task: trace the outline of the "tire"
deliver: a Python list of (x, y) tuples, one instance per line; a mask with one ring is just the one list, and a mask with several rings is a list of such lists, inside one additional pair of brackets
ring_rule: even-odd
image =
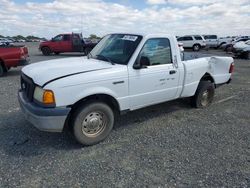
[(61, 53), (59, 52), (54, 52), (55, 55), (59, 55)]
[(201, 48), (202, 47), (198, 44), (194, 44), (193, 47), (193, 51), (199, 51)]
[(108, 136), (112, 129), (114, 124), (114, 113), (112, 109), (106, 104), (101, 102), (90, 102), (90, 103), (83, 105), (77, 109), (73, 115), (72, 123), (73, 125), (73, 132), (74, 136), (79, 143), (87, 146), (96, 144), (102, 141)]
[(86, 48), (84, 51), (85, 55), (88, 55), (90, 53), (92, 49), (90, 48)]
[(230, 46), (227, 46), (225, 49), (225, 50), (227, 53), (232, 52), (232, 48), (234, 47)]
[(43, 54), (43, 55), (48, 56), (52, 53), (49, 47), (43, 47), (41, 50)]
[(191, 99), (192, 106), (196, 107), (197, 108), (204, 108), (208, 106), (212, 103), (214, 96), (215, 91), (215, 87), (214, 84), (209, 81), (201, 81), (198, 86), (197, 90), (195, 94)]
[(1, 65), (1, 61), (0, 64), (0, 77), (2, 77), (3, 76), (5, 71), (4, 70), (3, 66)]

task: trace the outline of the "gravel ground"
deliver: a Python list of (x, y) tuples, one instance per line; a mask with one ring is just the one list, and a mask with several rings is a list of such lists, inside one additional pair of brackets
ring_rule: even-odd
[[(235, 59), (236, 68), (232, 84), (217, 88), (214, 104), (206, 109), (195, 109), (190, 107), (188, 100), (183, 99), (170, 102), (136, 111), (120, 117), (111, 134), (105, 141), (97, 145), (89, 147), (82, 147), (68, 134), (40, 132), (25, 120), (23, 115), (20, 111), (17, 99), (17, 92), (19, 85), (20, 68), (13, 69), (4, 77), (0, 78), (0, 187), (116, 187), (250, 187), (250, 100), (250, 61)], [(79, 56), (83, 54), (68, 54), (50, 57), (41, 56), (37, 49), (37, 44), (29, 43), (32, 63), (42, 60), (61, 57)], [(208, 55), (215, 54), (224, 56), (223, 52), (213, 50), (202, 53)]]

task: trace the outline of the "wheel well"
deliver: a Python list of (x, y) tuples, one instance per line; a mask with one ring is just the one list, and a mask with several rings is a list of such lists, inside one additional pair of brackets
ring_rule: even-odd
[(205, 73), (201, 79), (199, 80), (202, 81), (211, 81), (211, 83), (214, 83), (214, 79), (213, 78), (209, 73)]
[(91, 95), (84, 98), (78, 101), (74, 104), (70, 106), (71, 108), (71, 110), (65, 122), (64, 129), (65, 130), (69, 129), (70, 131), (72, 127), (73, 126), (70, 126), (72, 119), (73, 116), (72, 116), (79, 106), (86, 104), (91, 101), (93, 102), (94, 101), (104, 102), (106, 104), (112, 109), (115, 115), (119, 114), (120, 112), (120, 107), (116, 99), (113, 97), (109, 95), (105, 94), (94, 94), (96, 95)]
[(1, 58), (0, 60), (0, 66), (2, 66), (5, 73), (6, 71), (7, 73), (7, 69), (5, 65), (3, 60)]
[(222, 42), (221, 44), (220, 42), (220, 46), (224, 44), (226, 44), (226, 42)]
[(72, 107), (72, 110), (74, 110), (81, 105), (90, 101), (98, 101), (103, 102), (110, 106), (111, 109), (115, 112), (120, 112), (120, 107), (116, 99), (113, 97), (109, 95), (105, 94), (94, 94), (96, 95), (91, 95), (80, 100), (70, 107)]
[(196, 45), (202, 46), (198, 43), (196, 43), (192, 46), (194, 47)]
[(48, 46), (43, 46), (42, 45), (41, 50), (45, 48), (47, 48), (51, 50), (52, 49)]

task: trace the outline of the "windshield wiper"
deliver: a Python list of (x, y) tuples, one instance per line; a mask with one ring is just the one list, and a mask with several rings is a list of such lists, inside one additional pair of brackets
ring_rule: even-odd
[(96, 57), (99, 57), (106, 60), (112, 64), (112, 65), (116, 65), (114, 64), (116, 63), (109, 58), (103, 55), (99, 54), (100, 55), (96, 55)]

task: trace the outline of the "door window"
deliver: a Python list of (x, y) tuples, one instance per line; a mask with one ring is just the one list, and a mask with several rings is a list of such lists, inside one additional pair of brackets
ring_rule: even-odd
[(176, 40), (178, 41), (183, 41), (184, 39), (183, 38), (185, 37), (181, 37)]
[(144, 45), (139, 55), (139, 59), (145, 61), (145, 65), (150, 66), (166, 64), (171, 64), (172, 62), (171, 52), (171, 48), (169, 39), (165, 38), (155, 38), (153, 39), (149, 39)]
[(194, 39), (190, 36), (185, 36), (184, 38), (183, 36), (183, 41), (192, 41)]
[(70, 41), (70, 35), (64, 35), (63, 37), (63, 41)]
[(195, 36), (193, 37), (197, 40), (202, 40), (202, 37), (200, 36)]
[(55, 39), (52, 40), (57, 41), (62, 41), (63, 37), (63, 35), (59, 35), (53, 38)]

